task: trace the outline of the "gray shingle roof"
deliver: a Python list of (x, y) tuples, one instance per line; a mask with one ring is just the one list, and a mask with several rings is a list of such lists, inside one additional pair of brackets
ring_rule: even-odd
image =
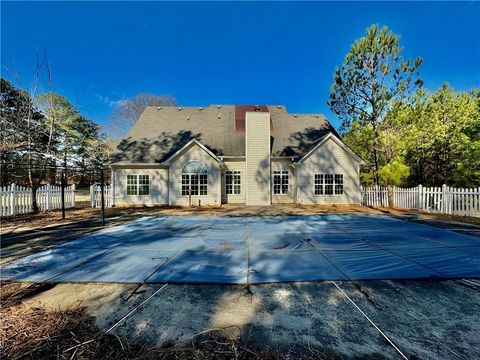
[[(205, 108), (193, 107), (147, 107), (129, 133), (118, 145), (116, 151), (112, 154), (111, 163), (118, 164), (143, 163), (162, 163), (193, 138), (197, 139), (214, 153), (220, 156), (245, 156), (245, 132), (236, 130), (235, 121), (235, 106), (217, 106), (213, 105)], [(323, 115), (289, 114), (283, 106), (267, 106), (273, 123), (272, 140), (272, 156), (287, 156), (296, 157), (302, 155), (325, 135), (331, 131), (337, 135), (335, 130)]]

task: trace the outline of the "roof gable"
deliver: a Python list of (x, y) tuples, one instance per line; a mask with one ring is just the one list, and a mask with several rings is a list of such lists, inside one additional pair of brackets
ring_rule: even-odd
[(165, 165), (170, 165), (172, 161), (176, 159), (177, 157), (181, 155), (188, 149), (193, 146), (198, 146), (215, 160), (220, 163), (222, 162), (220, 158), (219, 158), (198, 140), (194, 138), (173, 154), (167, 159), (164, 161)]
[(342, 141), (338, 137), (332, 133), (328, 133), (328, 134), (321, 138), (319, 142), (315, 145), (300, 158), (296, 163), (301, 164), (328, 141), (331, 140), (335, 142), (339, 146), (343, 149), (354, 159), (358, 162), (362, 164), (364, 163), (364, 160), (357, 154), (352, 150)]

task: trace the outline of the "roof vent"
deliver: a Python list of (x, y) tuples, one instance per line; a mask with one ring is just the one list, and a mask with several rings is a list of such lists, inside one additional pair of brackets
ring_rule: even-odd
[(182, 110), (183, 108), (182, 107), (178, 107), (177, 110)]
[(297, 115), (298, 114), (292, 114), (294, 118), (295, 117), (296, 119)]
[(218, 113), (218, 119), (222, 118), (221, 117), (220, 113), (219, 115)]
[(254, 107), (254, 111), (257, 112), (261, 111), (260, 110), (260, 106), (259, 105), (255, 105)]
[(278, 109), (282, 109), (282, 106), (280, 105), (277, 106)]
[(160, 106), (156, 108), (158, 109), (156, 110), (161, 110), (163, 108)]
[(217, 107), (219, 110), (222, 106), (221, 105), (217, 105)]
[(190, 116), (188, 114), (187, 119), (188, 120), (190, 120)]
[(317, 114), (314, 116), (317, 118), (319, 118), (319, 115)]
[(199, 111), (203, 110), (203, 107), (199, 107), (198, 109)]

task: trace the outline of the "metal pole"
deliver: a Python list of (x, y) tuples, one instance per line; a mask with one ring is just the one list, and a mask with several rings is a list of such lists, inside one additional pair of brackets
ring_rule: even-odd
[(105, 224), (105, 208), (104, 189), (104, 175), (103, 166), (102, 164), (101, 171), (101, 201), (102, 219), (102, 226), (106, 225)]
[(62, 220), (65, 220), (65, 169), (62, 169), (61, 176), (61, 197), (62, 215)]

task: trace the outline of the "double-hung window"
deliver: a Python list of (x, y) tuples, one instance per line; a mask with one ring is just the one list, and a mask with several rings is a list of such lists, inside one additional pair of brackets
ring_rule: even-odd
[(239, 195), (241, 192), (241, 175), (240, 171), (226, 171), (225, 176), (226, 194), (231, 195)]
[(277, 195), (284, 195), (288, 194), (289, 182), (289, 172), (288, 170), (286, 171), (274, 171), (273, 174), (273, 193)]
[(335, 184), (334, 191), (336, 195), (340, 195), (343, 194), (343, 174), (335, 174)]
[(343, 194), (343, 174), (314, 174), (314, 191), (315, 195), (339, 195)]
[(149, 175), (127, 174), (127, 195), (149, 195), (150, 191), (149, 192), (150, 186)]
[(182, 195), (207, 195), (208, 191), (208, 180), (207, 167), (202, 162), (195, 160), (188, 162), (185, 166), (182, 171), (181, 179), (182, 183)]

